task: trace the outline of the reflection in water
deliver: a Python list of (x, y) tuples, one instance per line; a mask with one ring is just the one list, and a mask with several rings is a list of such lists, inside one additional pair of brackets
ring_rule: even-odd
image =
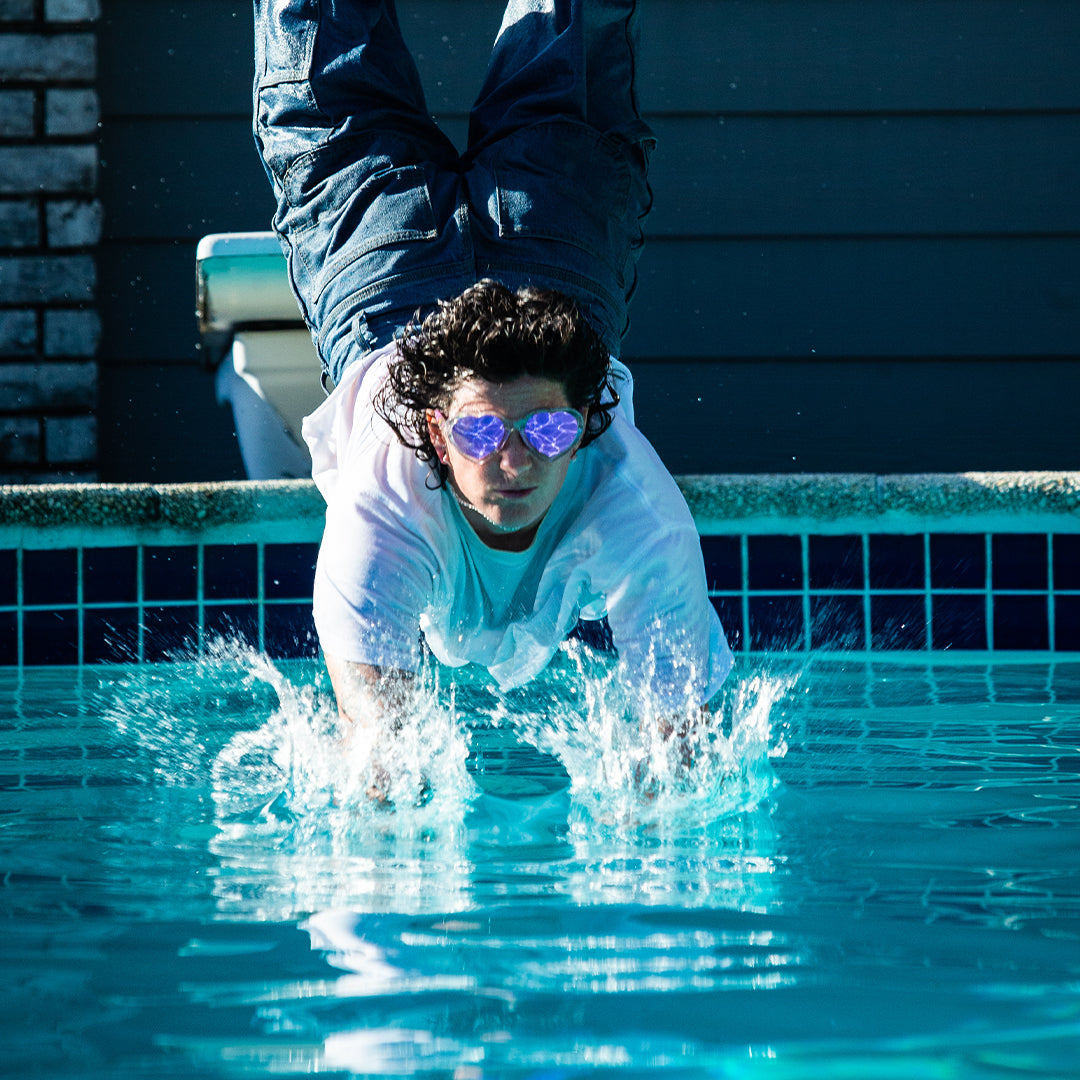
[[(756, 675), (733, 682), (688, 771), (679, 748), (642, 724), (601, 660), (568, 651), (530, 695), (499, 695), (485, 682), (447, 684), (433, 671), (405, 736), (389, 748), (342, 742), (327, 689), (308, 668), (283, 675), (258, 657), (227, 649), (182, 671), (140, 671), (108, 687), (106, 717), (120, 738), (80, 758), (57, 758), (56, 770), (78, 769), (81, 780), (30, 827), (23, 807), (4, 820), (10, 835), (30, 836), (38, 854), (61, 829), (81, 828), (91, 862), (113, 860), (115, 882), (82, 877), (64, 896), (91, 920), (95, 901), (158, 920), (162, 941), (134, 926), (125, 945), (105, 942), (88, 1000), (123, 1003), (112, 1038), (143, 1023), (157, 1047), (182, 1050), (218, 1075), (332, 1071), (386, 1075), (533, 1076), (605, 1065), (697, 1076), (908, 1076), (1073, 1075), (1080, 1046), (1076, 753), (1080, 740), (1080, 666), (953, 665), (814, 660), (791, 696), (787, 680)], [(374, 754), (402, 754), (393, 811), (366, 798), (362, 776)], [(10, 903), (39, 903), (42, 885), (10, 874)], [(34, 720), (25, 723), (26, 754), (39, 753)], [(88, 776), (126, 778), (114, 788), (82, 784)], [(109, 800), (106, 826), (85, 811)], [(432, 797), (414, 798), (423, 777)]]
[[(232, 1047), (234, 1065), (272, 1060), (274, 1071), (346, 1070), (366, 1074), (455, 1073), (503, 1063), (526, 1069), (552, 1065), (552, 1032), (578, 1023), (584, 1001), (595, 1015), (635, 996), (781, 987), (807, 965), (801, 944), (785, 939), (758, 917), (773, 906), (777, 866), (768, 796), (775, 784), (771, 758), (784, 750), (770, 729), (770, 712), (789, 683), (760, 677), (733, 683), (711, 726), (694, 743), (692, 768), (675, 739), (663, 740), (649, 717), (635, 719), (606, 662), (573, 648), (529, 694), (500, 695), (483, 682), (441, 685), (436, 672), (427, 679), (407, 723), (391, 743), (342, 738), (331, 695), (308, 684), (294, 685), (263, 658), (223, 648), (209, 662), (219, 683), (231, 675), (261, 702), (259, 723), (238, 725), (213, 757), (213, 892), (219, 914), (232, 919), (298, 922), (334, 974), (256, 994), (258, 1029), (265, 1038), (287, 1040), (287, 1060), (258, 1045)], [(571, 1067), (653, 1060), (662, 1039), (644, 1047), (595, 1038), (557, 1049), (558, 1060)], [(376, 762), (396, 776), (392, 808), (369, 799), (365, 789)], [(701, 906), (705, 919), (687, 924), (685, 913)], [(164, 723), (171, 739), (184, 724), (173, 718)], [(411, 798), (423, 782), (431, 797)]]
[[(389, 737), (361, 738), (340, 731), (330, 696), (290, 685), (264, 658), (240, 656), (249, 678), (273, 687), (277, 706), (257, 729), (237, 731), (216, 757), (212, 773), (218, 832), (210, 847), (220, 862), (214, 889), (222, 912), (286, 918), (343, 906), (365, 911), (448, 912), (495, 897), (559, 896), (575, 903), (698, 903), (722, 880), (729, 901), (751, 908), (768, 875), (769, 857), (762, 852), (769, 826), (763, 801), (774, 785), (769, 711), (788, 683), (761, 677), (734, 684), (708, 728), (693, 735), (692, 765), (687, 766), (685, 742), (660, 736), (651, 718), (633, 719), (610, 665), (575, 647), (528, 694), (500, 695), (483, 683), (440, 685), (437, 672), (427, 677), (401, 730)], [(366, 792), (376, 767), (394, 776), (389, 805), (372, 800)]]

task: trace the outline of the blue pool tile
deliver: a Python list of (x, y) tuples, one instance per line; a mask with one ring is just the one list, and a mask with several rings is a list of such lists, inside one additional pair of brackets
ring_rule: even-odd
[(810, 601), (811, 621), (811, 648), (836, 651), (864, 650), (866, 642), (863, 602), (861, 597), (845, 596), (812, 596)]
[(269, 605), (265, 610), (265, 651), (272, 659), (314, 658), (320, 654), (310, 603), (302, 604), (281, 604)]
[(13, 550), (8, 549), (0, 551), (0, 605), (13, 606), (17, 603), (17, 553)]
[(254, 599), (258, 597), (257, 548), (253, 543), (233, 545), (205, 545), (203, 555), (204, 591), (207, 599)]
[(992, 537), (992, 583), (995, 590), (1048, 589), (1048, 546), (1046, 534), (997, 534)]
[(751, 597), (749, 601), (749, 646), (751, 651), (801, 651), (804, 647), (804, 633), (802, 603), (800, 597)]
[(1054, 589), (1080, 590), (1080, 534), (1058, 534), (1053, 536), (1054, 582)]
[(932, 648), (936, 650), (952, 649), (965, 650), (985, 650), (988, 646), (986, 603), (984, 596), (946, 593), (934, 593), (932, 599)]
[(935, 589), (964, 588), (984, 588), (986, 584), (986, 543), (983, 534), (933, 534), (930, 538), (930, 569), (931, 587)]
[(83, 612), (83, 661), (88, 664), (111, 663), (132, 663), (138, 660), (138, 616), (135, 608), (95, 608)]
[(79, 659), (78, 640), (78, 611), (71, 609), (54, 611), (27, 611), (23, 615), (24, 647), (23, 657), (25, 665), (66, 665), (77, 664)]
[(18, 627), (17, 616), (15, 612), (0, 612), (0, 666), (16, 665), (18, 661)]
[(1056, 598), (1055, 609), (1055, 645), (1057, 650), (1080, 651), (1080, 596), (1064, 596)]
[(710, 597), (711, 602), (718, 615), (730, 648), (734, 651), (738, 651), (742, 647), (743, 639), (742, 614), (742, 603), (740, 597)]
[(259, 646), (258, 609), (252, 605), (231, 604), (206, 606), (204, 627), (205, 639), (209, 641), (220, 638), (232, 643), (245, 644), (255, 649)]
[(864, 569), (863, 542), (861, 536), (810, 536), (808, 540), (809, 583), (811, 589), (861, 589), (864, 584)]
[(23, 554), (23, 569), (24, 603), (28, 605), (53, 605), (74, 604), (77, 600), (77, 552), (73, 549), (57, 550), (26, 550)]
[(83, 550), (83, 598), (86, 603), (134, 603), (137, 599), (137, 549), (131, 546), (123, 547), (87, 548)]
[(1011, 595), (995, 595), (993, 620), (994, 648), (1004, 650), (1044, 650), (1049, 648), (1049, 624), (1047, 599), (1043, 596)]
[(266, 544), (264, 550), (264, 593), (268, 598), (299, 599), (311, 597), (319, 545), (312, 543), (296, 543), (292, 544)]
[(869, 536), (869, 582), (871, 589), (921, 589), (925, 587), (924, 540), (920, 535), (905, 535), (882, 534)]
[(920, 650), (927, 648), (925, 601), (921, 595), (871, 595), (871, 650), (891, 651)]
[(739, 591), (742, 586), (742, 568), (741, 545), (738, 537), (705, 536), (701, 538), (701, 545), (705, 566), (708, 588), (713, 591)]
[(777, 536), (766, 535), (748, 537), (748, 578), (750, 591), (779, 590), (797, 590), (802, 588), (802, 555), (800, 538), (796, 536)]
[(147, 608), (144, 613), (144, 657), (147, 661), (154, 662), (186, 658), (192, 654), (198, 643), (198, 609), (192, 606), (177, 606), (160, 608)]
[(197, 549), (193, 546), (146, 547), (143, 554), (144, 562), (144, 595), (147, 600), (158, 601), (194, 601), (197, 596)]

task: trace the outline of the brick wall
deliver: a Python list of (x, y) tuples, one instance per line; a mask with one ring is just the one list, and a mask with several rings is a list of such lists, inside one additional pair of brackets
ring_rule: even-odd
[(100, 18), (100, 0), (0, 0), (0, 483), (15, 483), (97, 479), (97, 356), (101, 327), (97, 303), (96, 248), (101, 236), (102, 210), (98, 197), (98, 122), (96, 21)]

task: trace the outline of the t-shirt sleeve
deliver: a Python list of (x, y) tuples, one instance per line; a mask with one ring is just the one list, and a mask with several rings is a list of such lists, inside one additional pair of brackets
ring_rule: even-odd
[(706, 702), (716, 693), (733, 666), (733, 657), (716, 612), (708, 596), (697, 531), (692, 528), (659, 529), (635, 548), (634, 558), (622, 580), (608, 588), (608, 620), (624, 677), (658, 709), (675, 711)]
[(371, 399), (385, 376), (385, 363), (395, 346), (389, 346), (350, 366), (332, 395), (304, 422), (304, 435), (312, 455), (314, 480), (327, 501), (326, 522), (318, 559), (313, 596), (313, 616), (323, 650), (346, 661), (415, 671), (419, 664), (420, 614), (430, 601), (435, 561), (430, 545), (423, 540), (422, 531), (428, 521), (424, 499), (431, 495), (424, 483), (426, 477), (412, 453), (399, 445), (388, 427), (374, 415)]
[(394, 510), (376, 497), (364, 496), (351, 501), (335, 500), (329, 508), (317, 565), (313, 599), (314, 622), (324, 651), (343, 660), (415, 672), (420, 660), (419, 617), (431, 598), (433, 570), (431, 551)]
[(733, 657), (709, 595), (697, 527), (677, 485), (652, 448), (635, 428), (616, 422), (611, 431), (620, 442), (609, 451), (612, 462), (595, 487), (588, 515), (597, 534), (602, 536), (594, 580), (606, 598), (608, 621), (626, 683), (648, 697), (657, 709), (678, 710), (707, 702), (717, 691), (733, 666)]

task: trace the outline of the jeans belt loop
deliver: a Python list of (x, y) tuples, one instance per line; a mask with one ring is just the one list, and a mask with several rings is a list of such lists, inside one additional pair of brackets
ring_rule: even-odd
[(354, 318), (353, 329), (355, 338), (362, 348), (365, 355), (375, 349), (376, 339), (374, 334), (370, 329), (365, 312), (359, 311)]

